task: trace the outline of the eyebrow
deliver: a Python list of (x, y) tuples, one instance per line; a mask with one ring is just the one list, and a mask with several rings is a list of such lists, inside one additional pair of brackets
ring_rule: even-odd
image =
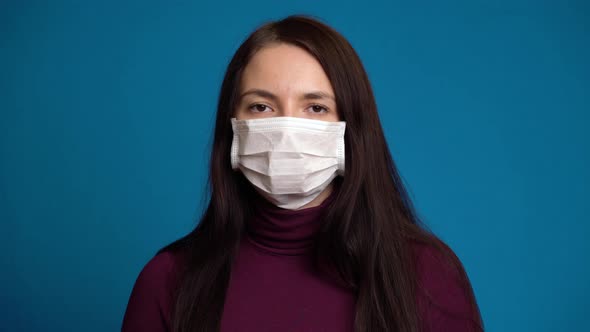
[(328, 93), (321, 91), (315, 91), (306, 93), (303, 95), (303, 99), (311, 100), (324, 99), (331, 99), (334, 101), (335, 101), (335, 97), (332, 95)]
[[(270, 99), (274, 101), (278, 100), (277, 96), (269, 91), (261, 89), (251, 89), (244, 92), (240, 95), (240, 100), (248, 95), (255, 95), (261, 97)], [(335, 101), (335, 97), (328, 93), (321, 91), (312, 91), (303, 94), (301, 99), (308, 100), (331, 99)]]

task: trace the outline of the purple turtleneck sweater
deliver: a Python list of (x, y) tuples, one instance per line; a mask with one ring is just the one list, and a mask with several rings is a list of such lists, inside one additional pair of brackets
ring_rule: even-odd
[[(314, 269), (310, 250), (316, 233), (321, 225), (321, 212), (331, 202), (331, 196), (319, 206), (300, 210), (284, 210), (265, 201), (257, 205), (255, 217), (248, 221), (247, 230), (241, 242), (239, 252), (232, 269), (221, 321), (221, 332), (353, 332), (355, 309), (355, 298), (353, 292), (340, 286), (328, 277)], [(417, 300), (425, 331), (473, 331), (474, 327), (470, 319), (460, 318), (470, 316), (470, 307), (465, 293), (457, 281), (457, 275), (442, 262), (434, 249), (419, 244), (413, 245), (416, 254), (420, 289)], [(171, 332), (170, 316), (173, 300), (171, 295), (175, 286), (174, 282), (181, 260), (169, 251), (155, 256), (148, 262), (139, 275), (132, 291), (122, 325), (122, 332)]]

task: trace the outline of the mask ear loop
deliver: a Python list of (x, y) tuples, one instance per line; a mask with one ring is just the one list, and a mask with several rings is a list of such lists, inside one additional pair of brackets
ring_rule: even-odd
[(231, 164), (233, 170), (238, 170), (239, 168), (239, 157), (238, 153), (239, 143), (239, 136), (237, 132), (236, 124), (235, 119), (232, 119), (232, 126), (233, 136), (231, 150), (230, 154)]
[(345, 130), (345, 124), (341, 129), (337, 150), (338, 168), (337, 174), (341, 176), (343, 176), (345, 172), (345, 142), (344, 138)]

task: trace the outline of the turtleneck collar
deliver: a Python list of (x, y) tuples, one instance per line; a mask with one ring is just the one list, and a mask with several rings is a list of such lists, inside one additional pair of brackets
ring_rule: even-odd
[(296, 210), (283, 209), (273, 204), (258, 194), (254, 202), (253, 216), (247, 221), (246, 228), (248, 239), (256, 246), (270, 253), (282, 255), (301, 255), (311, 251), (315, 238), (323, 223), (323, 216), (325, 211), (333, 201), (336, 195), (336, 187), (327, 198), (318, 206)]

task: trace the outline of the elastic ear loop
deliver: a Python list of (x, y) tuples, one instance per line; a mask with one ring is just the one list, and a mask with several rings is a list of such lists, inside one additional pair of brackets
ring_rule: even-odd
[(239, 136), (236, 131), (236, 129), (234, 125), (234, 123), (232, 123), (233, 136), (231, 150), (230, 154), (231, 164), (233, 170), (238, 170), (239, 168), (239, 157), (238, 153), (239, 143)]
[(345, 143), (344, 136), (345, 128), (342, 128), (339, 139), (337, 155), (338, 161), (338, 175), (339, 175), (343, 176), (345, 172)]

